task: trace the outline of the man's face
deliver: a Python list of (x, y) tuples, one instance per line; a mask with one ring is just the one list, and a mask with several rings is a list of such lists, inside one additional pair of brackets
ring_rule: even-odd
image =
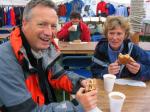
[(125, 30), (120, 27), (118, 27), (113, 30), (109, 30), (107, 34), (108, 40), (110, 47), (114, 50), (118, 50), (123, 42), (123, 41), (125, 38)]
[(80, 20), (79, 18), (72, 18), (71, 20), (72, 24), (79, 24)]
[(36, 7), (32, 9), (31, 16), (31, 20), (30, 18), (27, 22), (27, 20), (23, 20), (23, 26), (22, 26), (24, 34), (25, 34), (26, 38), (28, 41), (32, 49), (36, 51), (47, 49), (50, 45), (50, 38), (52, 38), (52, 35), (55, 30), (56, 30), (57, 16), (56, 11), (53, 9), (48, 7), (40, 6), (36, 6)]

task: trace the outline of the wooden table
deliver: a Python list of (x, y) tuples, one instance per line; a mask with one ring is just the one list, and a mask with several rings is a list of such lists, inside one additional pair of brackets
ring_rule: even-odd
[(9, 36), (11, 34), (9, 33), (7, 34), (0, 34), (0, 39), (3, 39)]
[(145, 50), (150, 50), (150, 42), (139, 42), (139, 46)]
[(10, 32), (11, 32), (14, 27), (0, 27), (0, 30), (6, 30)]
[[(96, 46), (97, 44), (97, 42), (89, 42), (81, 44), (70, 44), (69, 42), (65, 42), (59, 41), (59, 47), (62, 53), (65, 54), (93, 54)], [(150, 42), (139, 42), (139, 46), (145, 50), (150, 50)]]
[[(123, 92), (126, 96), (126, 97), (122, 110), (122, 112), (150, 112), (150, 105), (149, 107), (150, 101), (150, 82), (146, 82), (147, 86), (146, 88), (142, 87), (137, 87), (129, 86), (119, 85), (115, 84), (114, 88), (114, 92), (115, 91)], [(109, 107), (108, 93), (104, 91), (103, 86), (103, 81), (101, 80), (97, 80), (98, 96), (98, 107), (104, 112), (110, 112)], [(117, 109), (117, 104), (116, 107)]]
[(90, 42), (78, 44), (71, 44), (73, 43), (59, 41), (59, 47), (62, 53), (65, 54), (93, 54), (96, 46), (97, 44), (97, 42)]

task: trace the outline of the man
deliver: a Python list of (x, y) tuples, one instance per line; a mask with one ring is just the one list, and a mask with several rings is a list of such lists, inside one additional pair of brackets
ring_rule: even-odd
[[(18, 27), (13, 30), (10, 36), (10, 41), (5, 43), (0, 46), (0, 91), (0, 107), (3, 107), (8, 112), (63, 112), (68, 111), (72, 112), (77, 111), (88, 111), (95, 107), (96, 107), (97, 97), (96, 95), (97, 91), (95, 90), (84, 94), (84, 88), (82, 88), (86, 86), (86, 80), (74, 73), (64, 71), (56, 62), (60, 55), (60, 51), (55, 43), (52, 38), (52, 32), (56, 29), (57, 15), (55, 9), (55, 5), (52, 1), (48, 0), (31, 0), (24, 9), (22, 27)], [(54, 89), (63, 89), (71, 93), (76, 93), (76, 98), (81, 105), (78, 105), (77, 102), (71, 102), (67, 101), (65, 102), (57, 103), (56, 98), (54, 93)]]
[[(70, 20), (72, 21), (66, 23), (57, 34), (57, 36), (60, 40), (69, 41), (80, 40), (84, 42), (89, 42), (90, 40), (90, 31), (87, 25), (82, 21), (80, 13), (76, 12), (72, 12), (70, 16)], [(77, 29), (74, 27), (77, 26)]]

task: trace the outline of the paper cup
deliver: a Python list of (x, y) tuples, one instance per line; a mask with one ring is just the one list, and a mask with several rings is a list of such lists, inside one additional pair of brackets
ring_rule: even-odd
[(75, 30), (73, 31), (77, 31), (77, 25), (73, 25), (73, 26)]
[(58, 38), (54, 38), (55, 43), (58, 45), (59, 43), (59, 39)]
[(121, 112), (122, 107), (125, 99), (126, 98), (124, 94), (120, 92), (112, 92), (110, 93), (109, 93), (108, 97), (109, 95), (110, 112)]
[(103, 76), (104, 82), (104, 88), (107, 92), (111, 92), (113, 89), (116, 77), (115, 75), (110, 74), (106, 74)]

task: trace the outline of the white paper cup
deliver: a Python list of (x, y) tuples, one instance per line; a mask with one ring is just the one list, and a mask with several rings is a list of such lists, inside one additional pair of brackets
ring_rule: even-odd
[(107, 92), (111, 92), (113, 89), (116, 77), (115, 75), (109, 74), (104, 74), (103, 78), (104, 80), (104, 88)]
[(87, 112), (103, 112), (97, 107), (96, 107), (91, 110)]
[(59, 39), (58, 38), (54, 38), (55, 43), (58, 45), (59, 43)]
[(74, 31), (77, 31), (77, 25), (73, 25), (74, 29)]
[(119, 92), (112, 92), (110, 93), (109, 93), (108, 97), (109, 95), (110, 112), (121, 112), (121, 111), (124, 101), (126, 97), (123, 93)]

